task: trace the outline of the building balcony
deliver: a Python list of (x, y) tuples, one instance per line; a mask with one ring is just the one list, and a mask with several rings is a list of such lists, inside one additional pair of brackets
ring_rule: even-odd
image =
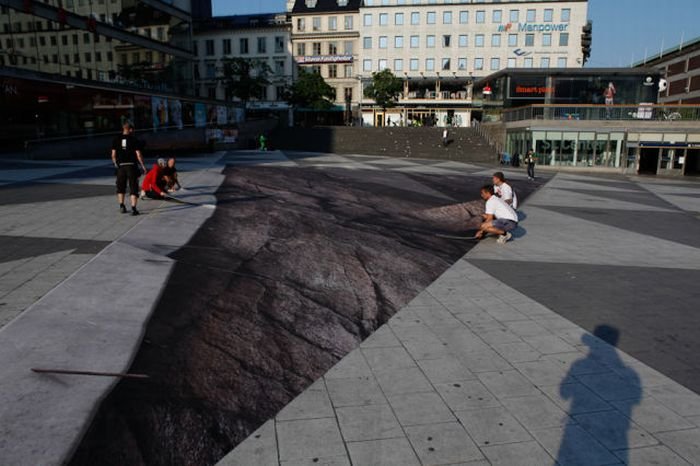
[[(637, 121), (641, 122), (648, 121), (685, 122), (700, 122), (700, 105), (658, 105), (641, 103), (636, 105), (553, 105), (539, 104), (503, 110), (500, 114), (500, 120), (507, 123), (512, 122), (535, 120), (560, 121), (604, 121), (608, 120), (617, 121)], [(499, 120), (498, 112), (489, 112), (492, 120)]]

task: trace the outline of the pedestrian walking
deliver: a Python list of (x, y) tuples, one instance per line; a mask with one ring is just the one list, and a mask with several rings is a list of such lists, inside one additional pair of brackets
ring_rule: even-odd
[(443, 147), (447, 147), (448, 141), (449, 132), (447, 128), (445, 128), (442, 133), (442, 139)]
[(121, 213), (126, 213), (127, 211), (125, 204), (126, 187), (128, 182), (130, 195), (131, 213), (135, 216), (140, 214), (137, 208), (139, 189), (139, 167), (145, 174), (146, 170), (141, 152), (142, 143), (133, 135), (134, 128), (131, 123), (127, 122), (122, 125), (122, 134), (114, 138), (112, 144), (111, 158), (116, 170), (116, 177), (117, 197)]
[(530, 149), (527, 153), (527, 154), (525, 158), (525, 162), (527, 166), (528, 179), (530, 180), (534, 180), (535, 178), (535, 158), (534, 153), (532, 149)]

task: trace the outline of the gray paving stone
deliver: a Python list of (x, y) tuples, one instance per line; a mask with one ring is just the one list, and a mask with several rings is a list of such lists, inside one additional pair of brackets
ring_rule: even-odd
[(478, 333), (480, 338), (489, 345), (494, 346), (499, 344), (514, 343), (524, 343), (521, 337), (510, 331), (504, 327), (496, 329)]
[(614, 452), (615, 455), (624, 460), (627, 464), (637, 466), (686, 466), (691, 465), (666, 446), (659, 445), (650, 447), (636, 448), (624, 451), (618, 451)]
[(512, 367), (507, 361), (499, 356), (495, 351), (491, 350), (467, 353), (455, 351), (452, 345), (449, 345), (450, 350), (455, 357), (472, 372), (486, 372), (512, 369)]
[(454, 411), (495, 407), (501, 406), (499, 402), (491, 392), (478, 380), (473, 380), (469, 381), (464, 381), (434, 385), (449, 407)]
[(317, 383), (303, 392), (282, 409), (276, 418), (279, 421), (320, 418), (333, 418), (334, 414), (328, 394), (322, 380), (321, 383)]
[(353, 464), (367, 466), (418, 466), (420, 463), (414, 451), (406, 438), (399, 438), (395, 439), (389, 439), (348, 443), (347, 446)]
[(445, 344), (435, 337), (434, 340), (426, 340), (422, 341), (418, 340), (409, 340), (404, 343), (404, 347), (408, 352), (416, 361), (434, 359), (440, 359), (448, 356), (449, 352)]
[(531, 320), (523, 321), (505, 322), (506, 326), (514, 333), (519, 336), (524, 338), (528, 337), (549, 336), (553, 334), (548, 330), (540, 325), (536, 322)]
[(610, 402), (611, 404), (624, 413), (631, 413), (631, 419), (637, 424), (652, 433), (693, 428), (694, 424), (659, 402), (652, 398), (647, 397), (642, 399), (638, 404), (627, 400)]
[(610, 373), (604, 374), (592, 374), (575, 376), (578, 380), (589, 388), (606, 401), (610, 401), (630, 399), (639, 399), (641, 394), (641, 388), (637, 385), (630, 383), (616, 374)]
[(657, 400), (677, 413), (686, 416), (700, 416), (700, 397), (695, 393), (690, 390), (675, 383), (671, 383), (666, 385), (646, 388), (645, 395), (650, 396)]
[(261, 466), (274, 465), (278, 463), (278, 452), (274, 421), (270, 420), (264, 424), (233, 450), (218, 462), (216, 466)]
[(585, 430), (602, 444), (611, 450), (616, 450), (634, 448), (653, 445), (658, 443), (656, 439), (648, 432), (636, 425), (628, 418), (616, 410), (582, 414), (573, 416), (574, 420)]
[(348, 354), (343, 358), (324, 375), (324, 378), (328, 380), (340, 378), (363, 377), (372, 377), (372, 372), (363, 355), (360, 349), (355, 349)]
[(369, 348), (361, 350), (370, 367), (374, 371), (380, 371), (396, 369), (416, 367), (416, 363), (406, 351), (403, 347), (390, 347), (388, 348)]
[(529, 380), (524, 377), (516, 370), (508, 371), (478, 373), (479, 380), (487, 387), (490, 392), (500, 399), (510, 397), (532, 395), (536, 395), (540, 393), (534, 385)]
[(429, 424), (454, 421), (455, 417), (440, 396), (434, 392), (427, 392), (423, 393), (418, 393), (397, 395), (389, 397), (389, 402), (393, 409), (401, 425), (406, 426), (425, 424)]
[(535, 361), (530, 361), (513, 363), (513, 366), (523, 374), (527, 378), (538, 387), (563, 384), (568, 375), (562, 367), (549, 360), (543, 359)]
[(544, 393), (558, 406), (570, 415), (610, 410), (614, 408), (610, 404), (603, 400), (588, 388), (579, 383), (562, 384), (549, 386), (539, 386), (540, 390)]
[(401, 346), (401, 342), (396, 337), (392, 331), (390, 326), (384, 325), (375, 331), (375, 332), (362, 342), (361, 347), (364, 348), (397, 347)]
[(310, 458), (343, 456), (345, 452), (345, 447), (335, 418), (286, 421), (276, 423), (280, 461), (306, 459)]
[(326, 379), (327, 389), (334, 407), (353, 406), (359, 406), (386, 403), (386, 399), (379, 386), (373, 377), (354, 377), (352, 378), (342, 378)]
[(544, 447), (552, 457), (556, 459), (558, 465), (565, 466), (583, 466), (616, 464), (619, 459), (579, 426), (570, 423), (567, 426), (538, 430), (532, 432), (535, 437)]
[(532, 440), (531, 436), (527, 431), (505, 408), (498, 407), (496, 408), (490, 408), (456, 412), (457, 417), (475, 442), (480, 446), (484, 446), (508, 443), (517, 443)]
[(553, 354), (544, 356), (543, 359), (552, 362), (558, 366), (564, 371), (571, 375), (575, 376), (589, 374), (597, 374), (610, 372), (611, 369), (595, 359), (580, 352), (570, 352), (566, 353)]
[(510, 398), (502, 400), (503, 405), (530, 431), (537, 429), (542, 429), (552, 427), (558, 427), (567, 424), (570, 420), (567, 414), (544, 395), (540, 395)]
[(507, 343), (493, 344), (492, 347), (498, 354), (511, 364), (522, 362), (535, 361), (539, 360), (542, 355), (526, 343), (521, 340), (515, 342)]
[(338, 408), (336, 411), (343, 438), (347, 442), (393, 438), (404, 438), (404, 433), (390, 406), (388, 405), (376, 405), (353, 407)]
[(525, 442), (484, 447), (481, 448), (492, 466), (541, 466), (554, 464), (553, 458), (535, 441)]
[(522, 339), (536, 350), (543, 354), (552, 354), (574, 352), (576, 349), (557, 336), (553, 335), (538, 335), (540, 336), (524, 337)]
[(406, 433), (422, 464), (427, 466), (451, 464), (473, 460), (480, 460), (485, 458), (459, 422), (449, 423), (434, 424), (406, 427)]
[(376, 379), (386, 396), (401, 394), (434, 391), (432, 386), (421, 370), (417, 367), (388, 370), (375, 372)]
[(663, 443), (692, 464), (700, 464), (700, 429), (683, 430), (657, 433), (654, 435)]
[[(337, 456), (339, 457), (315, 458), (310, 458), (279, 462), (280, 466), (351, 466), (350, 459), (346, 456)], [(274, 463), (259, 463), (259, 466), (267, 466)], [(258, 466), (258, 464), (250, 463), (249, 466)]]
[(467, 369), (454, 357), (450, 356), (439, 359), (417, 361), (422, 371), (433, 384), (447, 383), (468, 380), (473, 380), (477, 377)]

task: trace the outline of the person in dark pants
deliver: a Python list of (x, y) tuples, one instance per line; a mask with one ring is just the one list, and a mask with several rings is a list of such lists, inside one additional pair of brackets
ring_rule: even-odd
[(527, 165), (528, 180), (534, 180), (535, 178), (535, 157), (532, 149), (530, 149), (527, 153), (526, 157), (525, 158), (525, 162)]
[(122, 130), (122, 134), (114, 138), (112, 145), (111, 157), (116, 170), (116, 177), (117, 197), (119, 204), (120, 211), (125, 214), (127, 210), (124, 204), (127, 184), (128, 182), (130, 193), (131, 209), (132, 215), (139, 215), (137, 208), (139, 189), (139, 168), (144, 172), (146, 172), (141, 151), (142, 144), (133, 134), (133, 125), (127, 122), (123, 124)]

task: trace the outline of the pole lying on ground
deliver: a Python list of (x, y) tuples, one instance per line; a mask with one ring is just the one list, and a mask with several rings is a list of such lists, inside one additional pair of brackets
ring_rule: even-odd
[(136, 379), (146, 379), (150, 376), (143, 374), (115, 373), (106, 372), (84, 371), (53, 369), (31, 368), (31, 371), (37, 373), (55, 374), (74, 375), (95, 376), (108, 377), (112, 377)]

